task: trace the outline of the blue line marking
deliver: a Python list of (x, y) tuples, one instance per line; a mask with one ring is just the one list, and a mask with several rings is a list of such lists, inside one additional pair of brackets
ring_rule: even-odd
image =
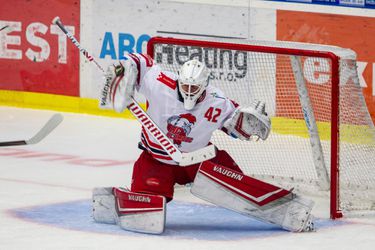
[[(91, 201), (86, 200), (82, 201), (78, 201), (39, 206), (30, 208), (13, 209), (11, 211), (16, 217), (34, 222), (72, 230), (99, 233), (139, 237), (158, 237), (218, 241), (228, 241), (253, 238), (275, 236), (290, 233), (275, 225), (262, 222), (236, 213), (229, 210), (211, 205), (206, 205), (184, 202), (171, 201), (167, 206), (167, 215), (165, 231), (162, 235), (152, 235), (130, 232), (122, 230), (116, 225), (103, 224), (95, 223), (91, 215)], [(316, 222), (316, 228), (330, 227), (338, 225), (347, 224), (343, 221), (337, 220), (337, 221), (318, 219)]]

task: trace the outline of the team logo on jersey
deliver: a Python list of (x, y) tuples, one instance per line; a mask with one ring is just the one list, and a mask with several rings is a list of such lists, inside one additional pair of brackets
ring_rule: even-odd
[(167, 136), (171, 139), (172, 139), (174, 144), (180, 147), (182, 142), (187, 142), (189, 143), (193, 141), (193, 138), (189, 137), (188, 136), (191, 131), (192, 127), (195, 123), (197, 118), (193, 115), (189, 113), (185, 114), (177, 115), (171, 117), (166, 121), (168, 122), (167, 129), (168, 131)]

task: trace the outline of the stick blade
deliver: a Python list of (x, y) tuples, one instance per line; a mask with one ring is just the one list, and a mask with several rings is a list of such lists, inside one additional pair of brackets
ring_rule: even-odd
[(0, 142), (0, 147), (16, 146), (25, 145), (26, 145), (26, 141), (24, 140), (19, 140), (17, 141), (12, 141)]
[(52, 116), (44, 126), (40, 129), (38, 133), (28, 140), (26, 140), (26, 144), (35, 144), (39, 142), (43, 139), (51, 132), (63, 121), (63, 117), (61, 114), (57, 113)]
[(216, 155), (216, 148), (214, 145), (210, 145), (208, 146), (203, 148), (189, 153), (182, 153), (182, 158), (180, 162), (179, 163), (180, 166), (186, 166), (198, 163), (214, 158)]

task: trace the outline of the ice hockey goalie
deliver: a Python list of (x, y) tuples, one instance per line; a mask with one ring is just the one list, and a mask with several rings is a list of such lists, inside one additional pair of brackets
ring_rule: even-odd
[[(179, 166), (150, 134), (146, 129), (142, 129), (139, 146), (142, 152), (134, 165), (130, 190), (118, 188), (96, 188), (93, 193), (93, 216), (95, 221), (103, 223), (117, 223), (122, 229), (140, 232), (159, 234), (164, 231), (165, 219), (165, 203), (173, 199), (175, 184), (193, 183), (191, 190), (192, 194), (212, 203), (251, 217), (274, 224), (293, 232), (311, 231), (314, 227), (311, 213), (313, 202), (284, 189), (244, 175), (241, 169), (225, 150), (218, 150), (215, 158), (201, 163), (183, 167)], [(110, 108), (120, 112), (127, 108), (129, 98), (137, 92), (147, 99), (147, 114), (182, 152), (190, 152), (207, 146), (214, 131), (220, 129), (237, 140), (267, 140), (271, 129), (271, 122), (267, 114), (265, 102), (255, 100), (249, 107), (242, 107), (226, 97), (219, 89), (209, 84), (209, 72), (203, 63), (195, 59), (188, 60), (183, 64), (178, 72), (163, 71), (149, 56), (140, 54), (130, 54), (125, 62), (121, 62), (109, 67), (106, 80), (102, 86), (99, 100), (101, 108)]]

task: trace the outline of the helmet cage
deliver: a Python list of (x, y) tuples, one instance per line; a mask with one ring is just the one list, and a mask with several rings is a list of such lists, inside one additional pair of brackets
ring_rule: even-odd
[(208, 84), (208, 72), (204, 64), (197, 60), (195, 59), (185, 62), (179, 71), (179, 76), (178, 80), (179, 90), (182, 97), (183, 97), (185, 109), (189, 110), (193, 109), (198, 99), (202, 94), (206, 88)]

